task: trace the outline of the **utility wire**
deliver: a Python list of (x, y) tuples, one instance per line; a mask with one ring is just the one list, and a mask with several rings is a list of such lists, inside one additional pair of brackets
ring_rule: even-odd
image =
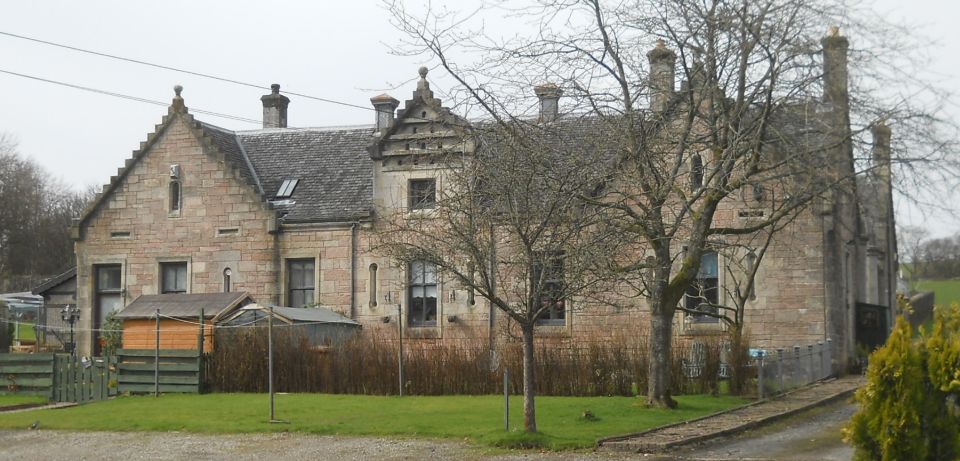
[[(66, 82), (54, 80), (16, 72), (0, 69), (0, 73), (2, 73), (66, 87), (119, 98), (166, 107), (171, 104), (168, 102), (155, 100), (83, 86)], [(226, 114), (194, 108), (189, 108), (191, 112), (222, 118), (256, 124), (261, 124), (263, 121), (232, 115)]]
[[(0, 31), (0, 35), (11, 37), (79, 52), (103, 57), (137, 64), (186, 74), (230, 83), (238, 85), (261, 89), (270, 90), (270, 87), (194, 71), (144, 61), (81, 48), (63, 44), (26, 36)], [(282, 91), (282, 93), (323, 102), (372, 111), (376, 110), (374, 108), (305, 94), (287, 91)]]

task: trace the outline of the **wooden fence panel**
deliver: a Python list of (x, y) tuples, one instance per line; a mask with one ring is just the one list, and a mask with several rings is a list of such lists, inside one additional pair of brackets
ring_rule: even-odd
[(117, 352), (118, 358), (117, 366), (118, 372), (118, 388), (120, 392), (141, 393), (152, 393), (158, 387), (160, 392), (167, 393), (199, 393), (201, 389), (202, 354), (197, 350), (173, 349), (159, 349), (159, 383), (155, 374), (155, 354), (158, 352), (153, 349), (122, 349)]
[(54, 354), (0, 354), (0, 392), (9, 393), (42, 395), (51, 398), (54, 378)]

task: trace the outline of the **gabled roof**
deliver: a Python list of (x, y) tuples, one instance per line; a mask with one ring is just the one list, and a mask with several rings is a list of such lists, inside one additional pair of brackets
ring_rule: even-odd
[(176, 294), (142, 295), (115, 315), (117, 319), (154, 319), (158, 308), (161, 316), (190, 319), (194, 319), (203, 313), (204, 318), (216, 321), (229, 313), (235, 308), (253, 301), (249, 294), (245, 292), (229, 292), (225, 293), (191, 294)]
[[(257, 178), (249, 163), (245, 158), (241, 147), (231, 131), (196, 121), (188, 111), (180, 94), (182, 89), (179, 85), (174, 88), (176, 94), (166, 115), (155, 129), (132, 155), (103, 188), (74, 222), (71, 234), (72, 238), (77, 239), (81, 238), (80, 231), (83, 226), (105, 202), (110, 195), (119, 187), (135, 165), (147, 154), (160, 138), (162, 134), (178, 119), (183, 119), (203, 147), (205, 153), (222, 156), (225, 164), (237, 177), (253, 186), (257, 187)], [(254, 191), (262, 198), (262, 192), (258, 186)]]
[[(75, 266), (60, 274), (45, 280), (39, 285), (32, 290), (32, 293), (36, 295), (42, 295), (46, 292), (54, 288), (71, 279), (76, 277), (76, 266)], [(75, 292), (75, 285), (74, 290)]]

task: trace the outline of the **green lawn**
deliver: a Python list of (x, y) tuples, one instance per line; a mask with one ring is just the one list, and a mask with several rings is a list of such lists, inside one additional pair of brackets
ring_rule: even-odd
[(935, 305), (949, 305), (953, 303), (960, 303), (960, 280), (921, 280), (918, 284), (918, 291), (934, 291), (935, 295)]
[[(523, 442), (522, 434), (503, 432), (502, 396), (477, 396), (395, 397), (317, 394), (291, 394), (276, 396), (276, 418), (290, 422), (286, 424), (269, 424), (269, 400), (265, 394), (208, 394), (204, 395), (175, 395), (126, 397), (59, 410), (44, 410), (0, 416), (0, 428), (22, 428), (37, 420), (50, 429), (122, 431), (178, 431), (212, 433), (234, 433), (291, 431), (324, 434), (361, 435), (466, 439), (483, 445), (512, 446)], [(642, 399), (626, 397), (537, 397), (537, 412), (540, 435), (535, 441), (547, 448), (560, 449), (592, 447), (598, 438), (639, 431), (661, 425), (705, 415), (746, 403), (743, 399), (730, 397), (680, 396), (678, 410), (644, 409)], [(522, 428), (521, 397), (513, 397), (511, 401), (511, 429)], [(597, 418), (591, 421), (581, 418), (584, 410), (588, 410)]]
[(46, 403), (47, 401), (46, 397), (29, 395), (11, 394), (0, 394), (0, 408), (17, 405), (33, 403)]

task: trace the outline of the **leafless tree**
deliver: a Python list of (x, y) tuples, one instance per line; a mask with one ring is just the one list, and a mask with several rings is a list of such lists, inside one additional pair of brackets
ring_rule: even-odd
[(508, 125), (487, 124), (473, 127), (469, 136), (479, 147), (472, 155), (451, 154), (439, 160), (442, 172), (435, 202), (430, 208), (411, 213), (405, 210), (386, 216), (380, 222), (378, 249), (405, 265), (428, 263), (436, 266), (445, 282), (469, 292), (469, 296), (487, 300), (519, 327), (522, 335), (524, 407), (524, 426), (527, 431), (536, 432), (534, 396), (534, 335), (538, 328), (564, 323), (568, 311), (605, 290), (601, 259), (612, 240), (602, 224), (602, 209), (585, 205), (578, 197), (593, 192), (601, 181), (598, 154), (569, 139), (573, 131), (550, 124), (519, 121)]
[[(460, 98), (462, 109), (506, 127), (529, 114), (529, 87), (548, 80), (565, 90), (564, 112), (594, 119), (595, 130), (587, 142), (615, 155), (600, 194), (582, 194), (583, 202), (606, 210), (606, 218), (634, 248), (611, 255), (610, 262), (625, 277), (639, 280), (637, 295), (645, 298), (650, 314), (650, 359), (647, 400), (650, 405), (671, 407), (669, 359), (675, 312), (697, 276), (704, 252), (719, 243), (773, 229), (803, 213), (814, 213), (828, 204), (849, 213), (857, 199), (857, 178), (873, 171), (895, 170), (894, 178), (909, 173), (907, 189), (955, 184), (960, 168), (955, 158), (957, 130), (909, 92), (883, 92), (893, 81), (905, 88), (931, 87), (906, 78), (911, 56), (907, 31), (889, 25), (865, 9), (855, 9), (841, 0), (670, 0), (603, 2), (599, 0), (541, 0), (518, 6), (515, 2), (491, 4), (507, 11), (508, 21), (520, 19), (531, 31), (500, 38), (478, 26), (481, 10), (466, 14), (407, 11), (402, 3), (389, 3), (396, 27), (411, 38), (398, 51), (434, 57), (456, 83), (451, 95)], [(890, 158), (870, 156), (870, 129), (883, 129), (889, 124), (899, 136)], [(762, 202), (756, 214), (741, 220), (723, 218), (731, 203)], [(864, 46), (848, 52), (849, 41), (835, 29), (824, 36), (828, 24), (840, 24)], [(847, 68), (858, 74), (848, 80)]]
[(898, 231), (898, 245), (901, 255), (901, 261), (905, 267), (902, 271), (911, 291), (916, 291), (918, 282), (924, 271), (923, 249), (930, 235), (929, 231), (925, 228), (917, 226), (902, 226)]

